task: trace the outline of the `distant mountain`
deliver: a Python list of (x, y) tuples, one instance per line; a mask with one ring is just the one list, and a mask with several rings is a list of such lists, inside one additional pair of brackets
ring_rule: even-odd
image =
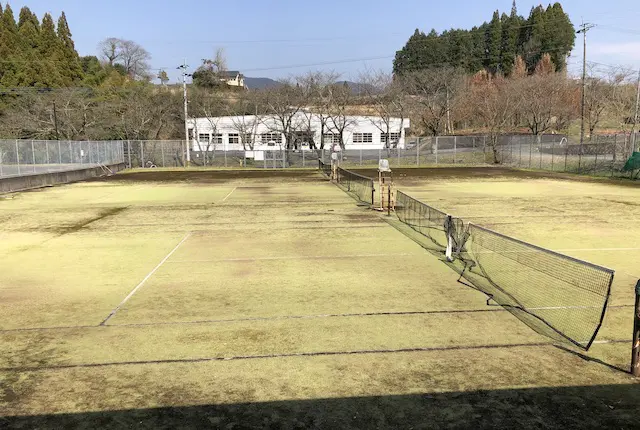
[(281, 85), (280, 82), (274, 80), (269, 78), (257, 77), (244, 77), (245, 84), (248, 89), (263, 89), (276, 87)]

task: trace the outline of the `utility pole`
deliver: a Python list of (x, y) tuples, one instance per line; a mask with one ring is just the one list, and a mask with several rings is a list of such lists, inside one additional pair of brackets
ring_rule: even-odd
[(187, 73), (188, 66), (185, 59), (183, 64), (177, 68), (182, 70), (183, 86), (184, 110), (184, 126), (185, 132), (186, 154), (186, 159), (185, 166), (189, 166), (191, 161), (190, 152), (190, 144), (188, 122), (188, 104), (187, 81), (187, 77), (193, 76)]
[(579, 161), (578, 169), (580, 169), (581, 159), (584, 141), (585, 129), (585, 111), (586, 77), (586, 60), (587, 40), (586, 38), (587, 32), (595, 26), (594, 24), (586, 23), (583, 22), (580, 28), (576, 33), (578, 34), (583, 33), (583, 65), (582, 80), (581, 103), (581, 133), (580, 138)]
[(640, 110), (640, 70), (638, 71), (637, 88), (636, 102), (635, 109), (635, 113), (633, 126), (632, 130), (633, 142), (632, 152), (638, 150), (636, 139), (636, 135), (637, 133), (636, 129), (638, 122)]
[(54, 124), (56, 136), (56, 140), (59, 140), (59, 134), (57, 117), (57, 113), (56, 104), (54, 100), (53, 103), (53, 108)]

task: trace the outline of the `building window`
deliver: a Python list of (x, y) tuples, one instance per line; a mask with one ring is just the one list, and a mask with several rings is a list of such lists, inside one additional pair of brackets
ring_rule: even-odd
[(211, 143), (215, 145), (216, 144), (222, 144), (223, 142), (223, 135), (221, 134), (213, 134), (212, 137)]
[(208, 134), (203, 133), (199, 133), (201, 134), (198, 134), (198, 141), (200, 142), (204, 142), (209, 143), (210, 139), (210, 135), (207, 133)]
[(327, 144), (339, 144), (340, 142), (340, 137), (338, 134), (328, 133), (329, 134), (324, 134), (323, 139), (324, 137), (324, 143)]
[(240, 143), (239, 134), (235, 133), (231, 133), (228, 137), (229, 141), (229, 144), (238, 144)]
[[(391, 142), (395, 142), (396, 143), (399, 141), (400, 137), (400, 133), (390, 133), (391, 138)], [(381, 133), (381, 142), (383, 143), (387, 143), (387, 133)]]
[(250, 145), (253, 141), (253, 137), (251, 133), (246, 133), (242, 135), (242, 143), (246, 145)]
[(263, 144), (267, 144), (270, 142), (274, 142), (277, 144), (281, 144), (282, 142), (282, 135), (279, 133), (263, 133), (261, 136), (261, 143)]
[(353, 142), (356, 143), (372, 143), (373, 141), (373, 134), (371, 133), (354, 133), (353, 136)]

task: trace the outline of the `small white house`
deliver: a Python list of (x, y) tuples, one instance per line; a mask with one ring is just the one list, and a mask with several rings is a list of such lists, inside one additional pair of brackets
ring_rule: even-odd
[(244, 77), (239, 71), (227, 71), (222, 73), (221, 80), (225, 82), (227, 85), (231, 86), (245, 88)]
[[(324, 148), (340, 150), (340, 129), (342, 129), (342, 139), (346, 150), (366, 150), (390, 148), (405, 148), (405, 132), (410, 126), (410, 120), (406, 118), (384, 118), (372, 116), (349, 116), (331, 119), (315, 113), (299, 112), (293, 116), (289, 133), (296, 142), (299, 150), (308, 150), (319, 149), (324, 135)], [(260, 151), (274, 149), (285, 149), (286, 141), (282, 126), (276, 117), (270, 115), (260, 116), (228, 116), (190, 119), (188, 126), (193, 152), (251, 150)], [(289, 143), (293, 148), (293, 142)]]

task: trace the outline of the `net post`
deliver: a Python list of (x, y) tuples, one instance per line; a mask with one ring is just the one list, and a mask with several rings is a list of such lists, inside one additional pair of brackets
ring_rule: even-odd
[(445, 255), (448, 262), (452, 262), (453, 260), (453, 239), (451, 235), (451, 231), (452, 219), (451, 215), (447, 215), (445, 223), (445, 229), (447, 236), (447, 245)]
[(634, 323), (633, 334), (632, 354), (631, 369), (631, 373), (636, 377), (640, 377), (640, 280), (638, 280), (635, 289)]

